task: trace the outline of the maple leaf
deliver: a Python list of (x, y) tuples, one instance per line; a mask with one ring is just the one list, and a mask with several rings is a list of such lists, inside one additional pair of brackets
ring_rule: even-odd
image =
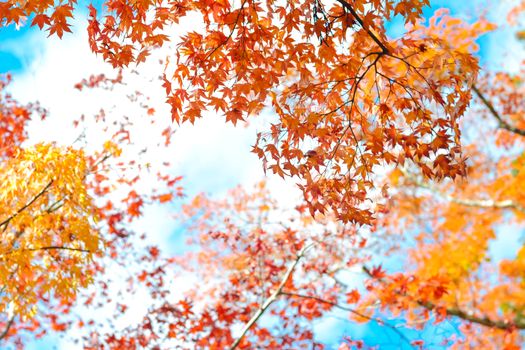
[(360, 299), (360, 293), (355, 289), (352, 290), (352, 291), (346, 294), (347, 298), (347, 300), (346, 300), (348, 304), (353, 304), (357, 303)]
[(226, 113), (226, 121), (232, 122), (232, 124), (236, 125), (238, 121), (244, 121), (242, 113), (242, 111), (236, 108), (227, 112)]
[(39, 14), (34, 17), (32, 22), (31, 23), (32, 26), (37, 25), (41, 30), (46, 25), (50, 25), (51, 21), (49, 17), (45, 14)]
[[(48, 328), (62, 333), (72, 324), (57, 317), (66, 317), (78, 293), (98, 276), (102, 308), (111, 306), (107, 274), (96, 275), (108, 267), (93, 259), (103, 252), (119, 265), (132, 268), (128, 256), (141, 263), (127, 287), (132, 290), (137, 279), (153, 301), (146, 318), (121, 334), (95, 335), (92, 342), (113, 349), (162, 347), (167, 338), (202, 349), (317, 347), (311, 324), (325, 315), (340, 300), (360, 304), (359, 321), (373, 321), (388, 328), (388, 323), (375, 318), (382, 310), (402, 314), (408, 324), (426, 325), (434, 311), (436, 324), (451, 316), (461, 323), (459, 341), (444, 346), (521, 348), (525, 301), (521, 292), (525, 265), (525, 248), (501, 263), (493, 260), (489, 248), (503, 226), (522, 224), (525, 199), (523, 159), (524, 113), (523, 73), (491, 72), (477, 63), (478, 38), (496, 27), (482, 17), (466, 22), (441, 9), (426, 21), (422, 13), (429, 0), (266, 2), (111, 0), (103, 1), (104, 17), (90, 4), (87, 30), (91, 49), (116, 68), (150, 61), (155, 47), (169, 47), (165, 29), (189, 19), (203, 26), (176, 39), (172, 57), (163, 61), (161, 82), (175, 123), (193, 122), (211, 110), (224, 114), (227, 122), (248, 121), (263, 111), (272, 111), (272, 124), (258, 135), (254, 151), (267, 169), (284, 178), (295, 177), (304, 199), (292, 216), (277, 207), (262, 187), (249, 194), (237, 187), (221, 202), (201, 196), (183, 209), (184, 222), (189, 224), (191, 251), (186, 256), (163, 259), (160, 248), (143, 245), (142, 250), (132, 244), (132, 223), (152, 200), (167, 204), (183, 193), (177, 177), (157, 175), (159, 190), (145, 196), (138, 190), (140, 175), (126, 176), (114, 169), (151, 167), (119, 159), (132, 141), (123, 121), (114, 124), (121, 129), (93, 155), (78, 149), (46, 144), (25, 147), (25, 124), (40, 111), (36, 106), (22, 106), (5, 93), (3, 80), (0, 93), (0, 222), (3, 235), (0, 308), (16, 315), (3, 333), (10, 344), (22, 344), (23, 334), (42, 332), (40, 322), (48, 322)], [(7, 1), (0, 2), (0, 23), (22, 25), (28, 17), (32, 25), (60, 38), (71, 29), (68, 22), (76, 15), (76, 1)], [(368, 272), (373, 281), (348, 292), (333, 282), (333, 268), (357, 266), (382, 258), (378, 253), (396, 254), (406, 263), (403, 271), (387, 276), (380, 264)], [(182, 302), (173, 302), (171, 287), (165, 286), (181, 271), (192, 271), (199, 281)], [(97, 74), (75, 85), (80, 91), (123, 83)], [(398, 38), (391, 38), (387, 26), (396, 15), (408, 26)], [(279, 333), (256, 322), (267, 311), (283, 329)], [(108, 200), (116, 191), (112, 179), (127, 188), (128, 197)], [(162, 108), (144, 103), (141, 112), (151, 120)], [(510, 11), (511, 25), (525, 11), (521, 2)], [(167, 127), (160, 136), (168, 147), (173, 129)], [(301, 250), (310, 240), (318, 243), (312, 254)], [(348, 339), (341, 347), (364, 347), (362, 342)], [(45, 321), (39, 308), (51, 309), (54, 315)], [(105, 111), (96, 118), (111, 130)], [(421, 348), (426, 342), (411, 338), (406, 342)], [(118, 315), (128, 306), (117, 302)], [(245, 324), (238, 338), (235, 328)], [(386, 180), (382, 175), (397, 167)], [(119, 160), (105, 167), (111, 157)]]
[(382, 268), (381, 265), (373, 267), (370, 271), (370, 276), (376, 279), (381, 279), (387, 276), (385, 272)]
[(173, 194), (171, 193), (168, 193), (154, 197), (161, 203), (163, 203), (170, 202), (173, 198)]

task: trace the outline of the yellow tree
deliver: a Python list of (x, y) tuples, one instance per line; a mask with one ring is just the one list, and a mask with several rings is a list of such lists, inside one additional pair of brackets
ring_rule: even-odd
[[(7, 91), (11, 76), (5, 75), (0, 82), (0, 161), (2, 165), (0, 173), (0, 230), (2, 237), (0, 255), (2, 262), (0, 269), (0, 310), (2, 326), (0, 338), (19, 345), (23, 344), (24, 331), (40, 337), (49, 330), (65, 331), (72, 322), (67, 316), (80, 291), (94, 282), (104, 271), (103, 258), (106, 254), (113, 256), (129, 243), (127, 226), (140, 215), (143, 205), (153, 202), (168, 203), (174, 198), (182, 195), (178, 182), (181, 178), (158, 172), (156, 189), (165, 191), (161, 193), (139, 191), (135, 186), (145, 168), (140, 156), (134, 155), (131, 160), (121, 157), (122, 149), (133, 140), (123, 137), (129, 125), (121, 120), (116, 123), (117, 131), (113, 134), (109, 132), (107, 141), (101, 140), (100, 145), (90, 144), (90, 154), (83, 150), (81, 129), (76, 144), (66, 147), (48, 143), (32, 145), (28, 142), (26, 126), (33, 119), (46, 117), (47, 111), (37, 104), (21, 105)], [(107, 81), (113, 84), (121, 80), (120, 74), (113, 80), (101, 75), (80, 82), (76, 88), (94, 87)], [(79, 129), (88, 127), (84, 120), (74, 122)], [(110, 193), (117, 189), (125, 194), (120, 198)], [(162, 132), (168, 143), (170, 133)]]

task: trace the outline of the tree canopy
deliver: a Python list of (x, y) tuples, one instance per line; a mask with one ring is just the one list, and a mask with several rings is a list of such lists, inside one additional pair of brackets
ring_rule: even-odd
[[(350, 334), (327, 343), (319, 340), (315, 323), (340, 314), (352, 328), (366, 325), (384, 329), (398, 348), (473, 348), (518, 349), (524, 345), (525, 313), (525, 247), (506, 246), (503, 259), (494, 253), (495, 242), (519, 235), (525, 213), (525, 168), (524, 71), (479, 64), (479, 38), (496, 30), (511, 31), (522, 40), (524, 2), (514, 1), (496, 21), (481, 12), (473, 18), (456, 18), (445, 8), (427, 15), (431, 0), (303, 0), (299, 1), (225, 0), (108, 0), (87, 6), (87, 30), (90, 49), (113, 67), (113, 75), (95, 74), (74, 85), (84, 95), (96, 90), (112, 96), (121, 88), (139, 112), (135, 117), (107, 115), (103, 108), (94, 118), (83, 116), (74, 122), (81, 135), (68, 147), (47, 143), (31, 144), (27, 139), (27, 124), (47, 116), (46, 106), (21, 104), (9, 94), (10, 74), (0, 82), (0, 228), (2, 235), (0, 278), (1, 342), (18, 348), (52, 331), (67, 334), (74, 326), (82, 329), (78, 345), (87, 349), (261, 349), (331, 348), (348, 349), (384, 346), (381, 339), (360, 339)], [(263, 180), (251, 188), (234, 187), (223, 199), (203, 194), (183, 200), (182, 177), (171, 173), (169, 159), (161, 159), (162, 169), (152, 174), (148, 149), (136, 151), (131, 129), (142, 117), (154, 122), (171, 117), (172, 125), (161, 132), (148, 148), (166, 148), (179, 124), (192, 124), (208, 112), (240, 128), (264, 113), (271, 115), (263, 130), (254, 135), (252, 152), (261, 160), (261, 169), (299, 187), (302, 196), (294, 208), (278, 202)], [(84, 15), (77, 1), (8, 0), (0, 4), (0, 25), (34, 26), (60, 38), (71, 32), (71, 21)], [(134, 232), (133, 225), (149, 202), (171, 207), (184, 228), (184, 254), (172, 255), (148, 242), (148, 234)], [(172, 116), (156, 113), (160, 106), (150, 105), (147, 89), (127, 82), (162, 49), (162, 75), (154, 80), (163, 90)], [(139, 321), (119, 328), (110, 324), (129, 316), (134, 295), (147, 310)], [(93, 118), (107, 138), (93, 142), (81, 132)], [(105, 312), (106, 321), (73, 311), (77, 305)], [(393, 21), (402, 21), (405, 29), (397, 36), (390, 31)], [(180, 28), (180, 23), (192, 23), (192, 27)]]

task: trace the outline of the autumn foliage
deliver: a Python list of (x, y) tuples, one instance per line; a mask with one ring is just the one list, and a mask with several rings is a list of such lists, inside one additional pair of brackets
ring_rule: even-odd
[[(64, 148), (53, 144), (27, 145), (25, 128), (31, 119), (47, 114), (39, 105), (20, 105), (6, 92), (9, 76), (0, 84), (0, 228), (2, 235), (0, 277), (0, 310), (5, 328), (0, 338), (21, 348), (30, 338), (81, 326), (81, 345), (87, 349), (193, 348), (200, 349), (265, 349), (328, 348), (336, 343), (340, 350), (385, 345), (342, 335), (328, 343), (316, 334), (314, 325), (337, 313), (352, 326), (367, 324), (372, 331), (382, 329), (402, 347), (431, 348), (435, 342), (446, 348), (520, 349), (524, 344), (525, 314), (525, 248), (505, 246), (503, 258), (492, 247), (520, 228), (525, 217), (524, 71), (487, 70), (479, 62), (478, 39), (503, 25), (522, 39), (519, 27), (525, 5), (518, 2), (506, 13), (506, 23), (493, 23), (481, 15), (474, 21), (455, 18), (445, 9), (436, 10), (430, 18), (423, 16), (429, 0), (190, 1), (186, 0), (144, 1), (106, 0), (101, 7), (88, 5), (87, 26), (90, 49), (115, 68), (114, 76), (92, 75), (74, 86), (84, 94), (99, 88), (112, 95), (114, 86), (130, 88), (129, 101), (136, 104), (141, 118), (161, 118), (145, 98), (148, 93), (127, 85), (126, 77), (137, 73), (152, 53), (167, 49), (159, 82), (165, 93), (173, 125), (191, 124), (211, 111), (234, 125), (247, 124), (269, 110), (271, 117), (264, 130), (255, 135), (253, 150), (265, 171), (297, 185), (303, 194), (295, 207), (282, 207), (263, 180), (250, 189), (236, 187), (223, 199), (202, 194), (184, 202), (175, 214), (187, 238), (184, 254), (170, 256), (131, 229), (149, 203), (168, 205), (182, 196), (181, 177), (167, 171), (154, 174), (155, 190), (146, 192), (140, 184), (150, 166), (147, 158), (134, 153), (130, 129), (137, 120), (124, 117), (113, 120), (102, 111), (94, 118), (108, 137), (93, 148), (82, 142)], [(70, 31), (73, 18), (81, 15), (76, 1), (7, 1), (0, 4), (0, 24), (32, 25), (59, 37)], [(72, 311), (76, 305), (103, 312), (109, 324), (128, 318), (134, 310), (128, 296), (138, 296), (146, 311), (139, 321), (118, 328)], [(406, 29), (396, 37), (388, 31), (394, 19), (401, 19)], [(173, 129), (163, 129), (158, 147), (169, 146)], [(173, 28), (188, 20), (195, 26), (173, 34)], [(85, 115), (74, 123), (80, 129), (86, 125)], [(110, 271), (125, 270), (125, 280)], [(430, 337), (426, 331), (444, 328)]]

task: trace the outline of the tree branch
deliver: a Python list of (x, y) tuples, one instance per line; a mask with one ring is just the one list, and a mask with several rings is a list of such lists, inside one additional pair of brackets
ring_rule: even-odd
[[(499, 320), (493, 320), (486, 316), (476, 316), (459, 308), (449, 308), (440, 306), (428, 301), (415, 300), (416, 303), (421, 306), (430, 311), (434, 311), (437, 308), (442, 308), (448, 316), (454, 316), (469, 322), (492, 328), (509, 331), (515, 329), (525, 329), (525, 321), (517, 319), (512, 322)], [(363, 270), (368, 276), (381, 282), (382, 283), (387, 283), (382, 279), (376, 278), (366, 266), (363, 266)], [(399, 295), (406, 296), (406, 295), (398, 293)]]
[[(470, 322), (475, 323), (491, 328), (495, 328), (508, 331), (515, 329), (525, 329), (525, 321), (516, 320), (513, 322), (499, 320), (495, 320), (491, 319), (486, 316), (481, 317), (475, 316), (462, 310), (458, 308), (445, 308), (446, 314), (449, 316), (454, 316)], [(426, 302), (418, 301), (416, 302), (426, 309), (431, 311), (439, 307), (437, 305), (427, 301)]]
[(15, 253), (16, 252), (25, 252), (29, 251), (34, 252), (38, 251), (55, 250), (74, 251), (86, 253), (92, 253), (92, 251), (86, 249), (69, 247), (63, 246), (44, 246), (46, 247), (30, 248), (23, 248), (8, 252), (0, 254), (0, 256), (7, 256)]
[[(525, 136), (525, 130), (516, 127), (505, 121), (502, 117), (497, 111), (494, 106), (481, 92), (475, 84), (473, 84), (472, 89), (485, 106), (486, 106), (492, 115), (496, 118), (498, 122), (500, 127), (508, 131), (516, 134), (521, 136)], [(364, 22), (353, 8), (347, 1), (343, 0), (335, 0), (338, 2), (347, 10), (348, 10), (360, 25), (379, 47), (382, 49), (382, 53), (390, 55), (390, 52), (386, 45), (376, 36)]]
[(0, 340), (4, 339), (7, 335), (14, 321), (15, 316), (13, 315), (9, 320), (6, 325), (4, 329), (0, 335)]
[(494, 106), (481, 92), (476, 85), (472, 85), (472, 89), (481, 101), (488, 109), (494, 118), (496, 118), (498, 122), (500, 127), (508, 131), (516, 134), (521, 136), (525, 136), (525, 130), (516, 127), (510, 124), (502, 118), (502, 117), (496, 110)]
[(269, 307), (274, 302), (276, 301), (281, 294), (283, 294), (282, 290), (290, 278), (293, 272), (301, 259), (305, 254), (314, 244), (306, 245), (299, 253), (294, 261), (287, 270), (281, 282), (277, 288), (266, 300), (247, 323), (243, 328), (240, 335), (231, 346), (228, 350), (233, 350), (237, 348), (240, 343), (245, 336), (249, 329), (253, 326)]
[(347, 1), (343, 0), (335, 0), (338, 2), (347, 10), (348, 10), (359, 24), (367, 33), (382, 50), (384, 54), (389, 54), (390, 52), (386, 45), (376, 36), (364, 22), (353, 8)]
[(522, 212), (525, 212), (525, 208), (524, 208), (518, 204), (511, 200), (503, 200), (499, 201), (489, 200), (482, 200), (462, 199), (453, 197), (447, 195), (446, 198), (452, 202), (466, 206), (473, 207), (486, 208), (509, 209), (515, 209)]
[[(464, 320), (486, 326), (503, 330), (520, 329), (525, 329), (525, 322), (516, 320), (512, 323), (505, 321), (489, 319), (487, 316), (481, 317), (474, 316), (458, 308), (445, 308), (447, 315), (458, 317)], [(496, 201), (492, 200), (481, 200), (461, 199), (446, 195), (446, 197), (449, 201), (467, 206), (485, 208), (510, 208), (525, 212), (525, 209), (511, 200)], [(471, 88), (497, 120), (501, 128), (521, 136), (525, 136), (525, 130), (513, 126), (503, 119), (494, 106), (481, 92), (475, 84)], [(385, 54), (389, 54), (389, 51), (385, 44), (372, 32), (355, 11), (349, 3), (344, 0), (335, 0), (348, 10), (360, 25), (374, 41), (381, 48)], [(340, 307), (339, 305), (319, 298), (289, 293), (280, 293), (283, 294), (314, 299), (320, 302), (324, 302), (336, 307)], [(435, 304), (418, 300), (417, 303), (428, 310), (434, 310), (437, 306)], [(363, 265), (363, 269), (370, 277), (374, 278), (370, 271)], [(351, 312), (356, 310), (347, 309)], [(430, 188), (427, 185), (422, 187)]]
[(411, 344), (409, 339), (400, 331), (393, 325), (388, 323), (383, 320), (365, 315), (360, 312), (356, 310), (322, 298), (316, 296), (312, 296), (295, 293), (286, 292), (282, 292), (281, 295), (299, 298), (307, 299), (311, 299), (321, 303), (327, 304), (339, 309), (346, 311), (370, 321), (373, 321), (381, 325), (384, 325), (393, 330), (397, 334), (405, 341), (409, 344)]
[(30, 251), (49, 250), (61, 250), (76, 251), (88, 253), (91, 253), (91, 251), (86, 249), (69, 247), (61, 246), (45, 246), (47, 247), (31, 248), (21, 249), (24, 251)]
[(0, 227), (4, 227), (3, 232), (7, 229), (9, 223), (18, 215), (30, 206), (39, 198), (49, 189), (53, 182), (53, 180), (51, 180), (44, 188), (27, 203), (16, 212), (12, 215), (0, 223)]
[(350, 312), (360, 317), (370, 320), (376, 320), (359, 312), (351, 308), (338, 304), (338, 303), (327, 300), (320, 297), (307, 295), (296, 293), (283, 291), (279, 294), (286, 296), (300, 298), (305, 299), (309, 299), (317, 301), (321, 303), (327, 304), (339, 309)]
[(482, 199), (471, 199), (459, 198), (446, 194), (444, 194), (437, 189), (430, 185), (421, 181), (407, 172), (404, 168), (399, 168), (401, 172), (411, 180), (413, 181), (416, 186), (429, 190), (445, 199), (450, 202), (470, 207), (485, 208), (508, 209), (514, 209), (519, 211), (525, 213), (525, 208), (520, 205), (514, 201), (509, 199), (504, 200)]

